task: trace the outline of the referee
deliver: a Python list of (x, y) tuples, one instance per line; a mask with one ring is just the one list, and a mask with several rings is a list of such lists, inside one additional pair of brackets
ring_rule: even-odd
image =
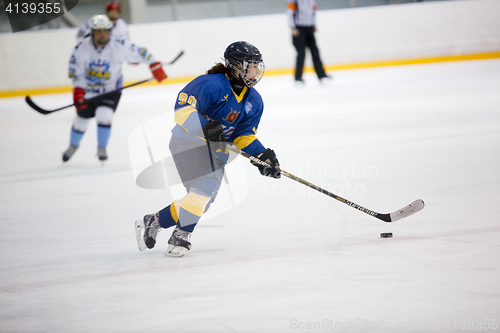
[(292, 30), (292, 38), (293, 44), (297, 52), (295, 74), (295, 81), (297, 85), (303, 85), (304, 83), (302, 77), (305, 58), (306, 47), (309, 47), (313, 60), (314, 68), (320, 82), (323, 82), (332, 78), (326, 74), (319, 53), (314, 34), (316, 30), (315, 23), (315, 15), (317, 8), (315, 0), (288, 0), (287, 7), (287, 14), (290, 26)]

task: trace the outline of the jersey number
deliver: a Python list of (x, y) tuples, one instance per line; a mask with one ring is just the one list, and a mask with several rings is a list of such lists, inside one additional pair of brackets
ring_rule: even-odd
[(179, 94), (178, 103), (181, 105), (186, 104), (186, 103), (191, 105), (194, 107), (196, 107), (196, 98), (193, 96), (192, 95), (188, 97), (189, 96), (185, 93), (181, 93)]

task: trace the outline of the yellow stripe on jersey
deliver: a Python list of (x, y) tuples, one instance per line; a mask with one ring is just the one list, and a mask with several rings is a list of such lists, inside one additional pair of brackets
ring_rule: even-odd
[(245, 85), (241, 93), (239, 94), (241, 95), (237, 95), (234, 91), (233, 89), (233, 94), (234, 94), (238, 103), (240, 103), (242, 100), (244, 96), (247, 91), (247, 87)]
[(197, 194), (193, 192), (188, 193), (183, 199), (181, 204), (181, 208), (182, 208), (196, 216), (202, 216), (205, 210), (205, 208), (209, 201), (210, 201), (210, 197), (207, 197), (203, 195)]
[(256, 136), (252, 134), (252, 135), (241, 136), (236, 138), (233, 142), (237, 148), (242, 149), (243, 149), (250, 145), (253, 141), (257, 140), (257, 138)]
[(197, 111), (193, 106), (189, 105), (187, 106), (182, 108), (175, 111), (174, 120), (176, 123), (182, 126), (187, 119), (190, 115), (192, 113)]
[[(241, 95), (237, 95), (232, 88), (231, 86), (231, 89), (238, 103), (240, 103), (242, 100), (244, 96), (247, 91), (248, 90), (246, 86), (245, 85), (241, 93), (239, 94)], [(225, 74), (228, 79), (230, 79), (230, 77), (226, 74)]]

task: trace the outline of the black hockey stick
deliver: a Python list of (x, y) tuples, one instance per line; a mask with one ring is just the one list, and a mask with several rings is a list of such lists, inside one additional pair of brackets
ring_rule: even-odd
[[(127, 88), (131, 87), (150, 81), (154, 79), (155, 78), (149, 78), (123, 87), (91, 98), (89, 99), (85, 99), (83, 103), (84, 104), (98, 100), (109, 96), (115, 94), (115, 93)], [(74, 106), (76, 104), (75, 103), (58, 108), (57, 109), (49, 110), (44, 109), (35, 104), (31, 99), (29, 95), (25, 97), (25, 99), (28, 105), (38, 112), (45, 115)]]
[[(364, 213), (368, 214), (385, 222), (393, 222), (416, 213), (424, 208), (424, 200), (418, 199), (399, 210), (389, 213), (384, 214), (373, 211), (363, 207), (355, 203), (341, 197), (313, 184), (283, 170), (281, 170), (281, 174), (291, 179), (318, 191), (335, 199)], [(258, 164), (269, 167), (270, 165), (234, 147), (229, 147), (230, 150), (239, 154)]]
[(171, 65), (175, 63), (184, 53), (184, 51), (181, 51), (172, 61), (168, 62), (162, 62), (163, 65)]

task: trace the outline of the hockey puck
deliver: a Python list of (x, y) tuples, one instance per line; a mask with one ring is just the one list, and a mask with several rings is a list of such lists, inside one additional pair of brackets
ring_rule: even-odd
[(392, 238), (393, 236), (393, 234), (391, 233), (380, 233), (380, 237), (383, 238)]

